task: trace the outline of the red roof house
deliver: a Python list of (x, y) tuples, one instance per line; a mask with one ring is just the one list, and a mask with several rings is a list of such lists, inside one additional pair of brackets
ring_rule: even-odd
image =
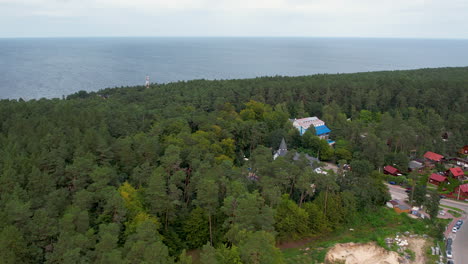
[(429, 179), (429, 183), (436, 185), (440, 185), (439, 184), (444, 182), (447, 181), (447, 178), (439, 174), (434, 173), (432, 174), (431, 175)]
[(424, 155), (424, 157), (427, 159), (434, 162), (439, 162), (445, 157), (443, 156), (433, 152), (428, 151), (428, 153), (427, 151)]
[(390, 174), (388, 175), (398, 176), (399, 173), (400, 175), (400, 171), (394, 167), (389, 165), (388, 165), (383, 168), (384, 170), (384, 174)]
[(463, 170), (459, 167), (454, 167), (456, 168), (450, 168), (448, 171), (448, 175), (454, 177), (452, 178), (456, 178), (464, 176), (464, 174)]
[(467, 199), (468, 197), (468, 184), (464, 184), (455, 188), (453, 195), (457, 196), (458, 199)]

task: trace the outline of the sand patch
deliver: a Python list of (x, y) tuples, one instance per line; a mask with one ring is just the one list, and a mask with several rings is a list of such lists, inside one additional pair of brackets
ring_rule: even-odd
[(422, 264), (426, 263), (425, 260), (425, 250), (426, 240), (423, 238), (410, 238), (409, 241), (409, 249), (415, 253), (415, 259), (413, 263), (418, 264)]
[(337, 244), (329, 250), (325, 258), (325, 263), (334, 263), (336, 262), (348, 264), (398, 264), (404, 262), (403, 258), (402, 258), (395, 252), (388, 251), (383, 248), (378, 246), (374, 243), (368, 243), (364, 244), (356, 243), (347, 243), (343, 244)]

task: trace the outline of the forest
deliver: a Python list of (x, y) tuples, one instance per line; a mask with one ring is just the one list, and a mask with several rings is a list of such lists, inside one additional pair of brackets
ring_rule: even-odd
[[(200, 263), (285, 263), (278, 244), (332, 231), (341, 226), (352, 226), (365, 216), (382, 207), (390, 198), (381, 173), (383, 165), (392, 164), (405, 173), (410, 156), (419, 157), (428, 150), (455, 157), (459, 148), (468, 143), (468, 67), (346, 74), (327, 74), (293, 77), (280, 76), (238, 80), (198, 80), (134, 87), (111, 88), (93, 92), (81, 91), (61, 99), (0, 100), (0, 254), (2, 263), (193, 263), (187, 252), (200, 250)], [(336, 143), (334, 148), (308, 131), (302, 137), (289, 119), (316, 116), (325, 121)], [(305, 157), (305, 153), (338, 166), (338, 173), (318, 174)], [(273, 152), (278, 148), (283, 137), (290, 149), (286, 156), (273, 160)], [(343, 164), (350, 164), (352, 171), (343, 171)], [(445, 133), (450, 137), (445, 141), (440, 137)]]

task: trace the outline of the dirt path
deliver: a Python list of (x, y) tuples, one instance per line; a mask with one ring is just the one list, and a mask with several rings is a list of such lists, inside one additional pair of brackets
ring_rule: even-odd
[(283, 249), (298, 248), (303, 246), (311, 242), (317, 238), (305, 238), (307, 239), (299, 240), (300, 241), (285, 242), (277, 245), (277, 246), (279, 249)]

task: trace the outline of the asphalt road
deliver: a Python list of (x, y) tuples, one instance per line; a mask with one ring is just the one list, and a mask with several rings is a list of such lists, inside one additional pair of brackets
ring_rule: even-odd
[(468, 223), (464, 223), (454, 236), (452, 234), (453, 240), (452, 253), (455, 264), (457, 264), (468, 263), (468, 254), (467, 250), (468, 246), (468, 229), (466, 226)]
[[(406, 194), (405, 189), (397, 185), (393, 185), (387, 184), (389, 188), (392, 199), (397, 199), (401, 201), (405, 201), (408, 197), (407, 192)], [(463, 202), (460, 202), (448, 199), (441, 199), (440, 204), (455, 207), (463, 210), (468, 213), (468, 204)]]
[[(468, 222), (465, 214), (463, 217), (465, 222), (457, 233), (450, 233), (449, 236), (453, 238), (452, 253), (455, 264), (464, 264), (468, 263), (468, 227), (467, 229)], [(408, 197), (405, 189), (399, 186), (391, 185), (387, 184), (391, 195), (392, 199), (397, 199), (401, 201), (405, 201)], [(454, 201), (449, 199), (441, 199), (441, 204), (443, 205), (455, 207), (463, 210), (468, 213), (468, 204), (463, 202)], [(452, 222), (448, 227), (450, 231), (454, 224), (454, 223)]]

